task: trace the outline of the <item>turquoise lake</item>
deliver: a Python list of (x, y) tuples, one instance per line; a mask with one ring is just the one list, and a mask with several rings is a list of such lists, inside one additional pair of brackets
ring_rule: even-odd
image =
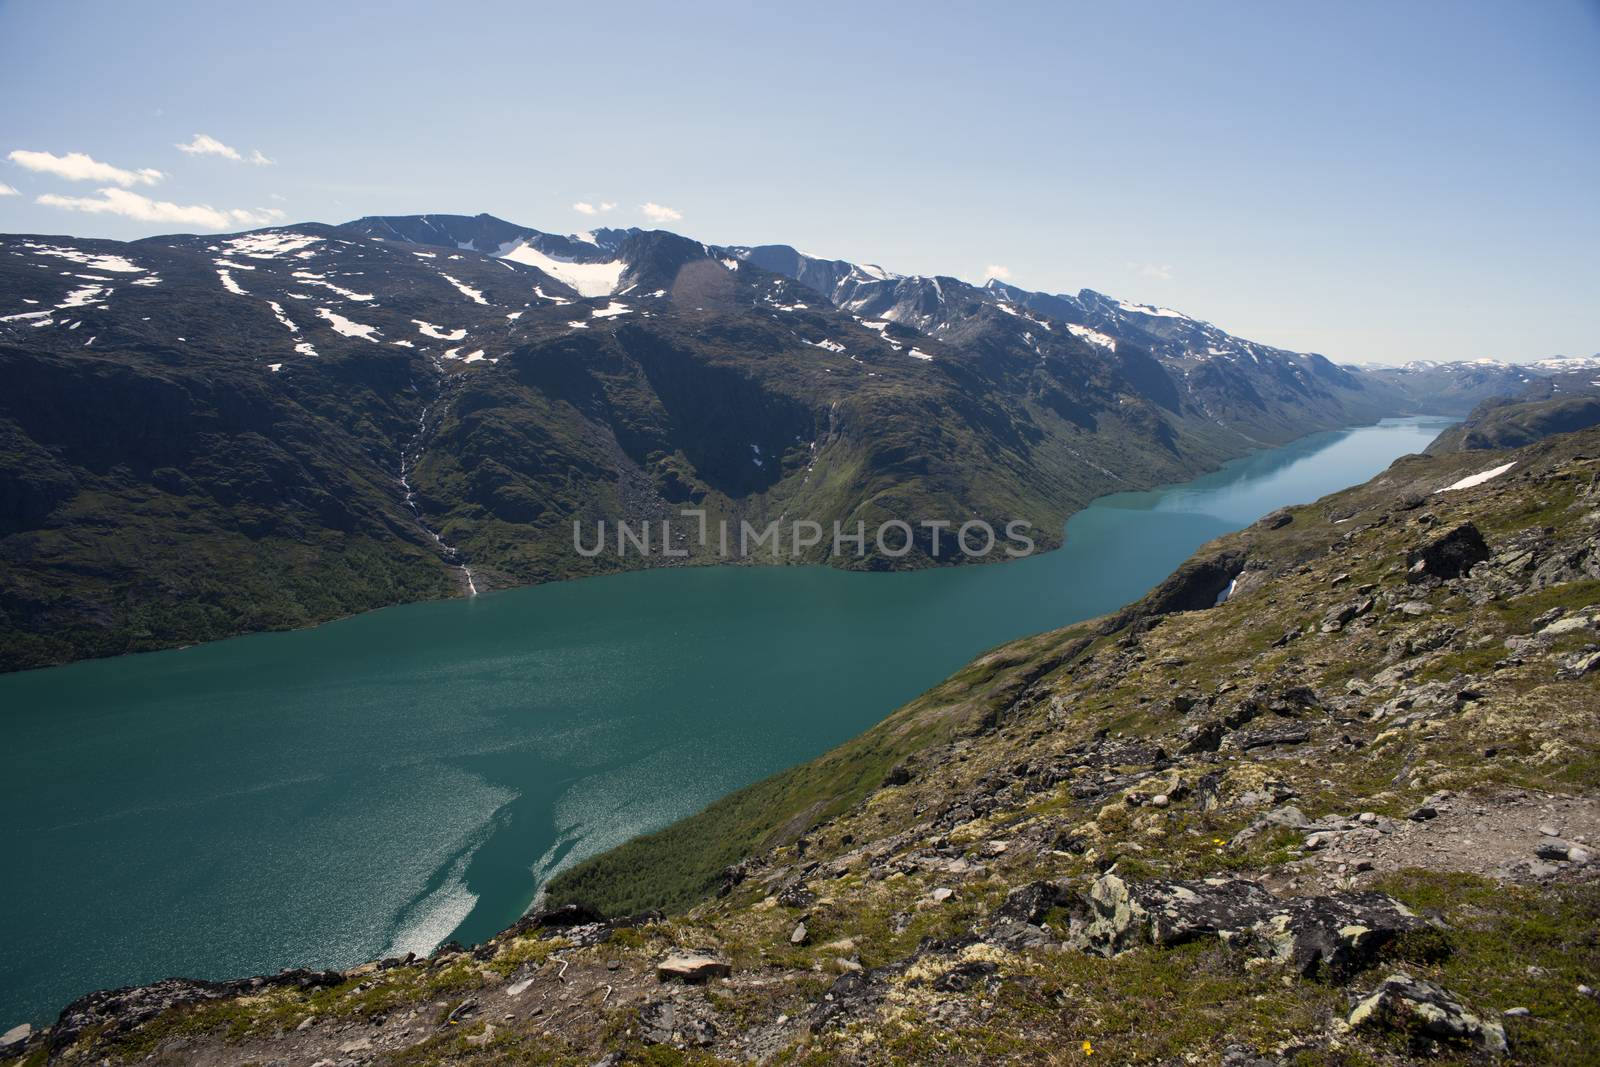
[(1069, 520), (1063, 549), (1015, 562), (894, 574), (856, 574), (820, 567), (703, 567), (642, 572), (387, 609), (304, 631), (252, 636), (189, 648), (0, 677), (0, 720), (8, 755), (2, 780), (5, 913), (0, 918), (0, 1024), (49, 1021), (68, 1000), (89, 990), (179, 975), (219, 978), (274, 971), (285, 966), (337, 966), (489, 936), (515, 920), (553, 869), (689, 814), (731, 790), (818, 754), (859, 732), (993, 645), (1109, 611), (1141, 595), (1202, 543), (1273, 510), (1365, 480), (1404, 453), (1420, 451), (1451, 419), (1414, 418), (1314, 436), (1248, 457), (1184, 486), (1104, 497)]

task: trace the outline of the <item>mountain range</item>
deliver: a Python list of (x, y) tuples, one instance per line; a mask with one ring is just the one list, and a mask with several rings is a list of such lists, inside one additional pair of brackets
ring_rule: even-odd
[[(1186, 479), (1255, 448), (1392, 414), (1460, 412), (1554, 372), (1544, 368), (1458, 364), (1370, 370), (1244, 340), (1186, 314), (1094, 293), (1050, 294), (816, 258), (784, 245), (717, 247), (668, 232), (610, 228), (564, 237), (481, 216), (415, 215), (120, 242), (37, 235), (0, 235), (0, 668), (14, 669), (308, 624), (371, 607), (635, 567), (720, 559), (681, 525), (670, 534), (681, 559), (661, 556), (663, 525), (691, 507), (736, 528), (802, 518), (852, 529), (902, 518), (917, 532), (906, 556), (867, 550), (830, 561), (869, 569), (961, 562), (948, 537), (939, 545), (921, 520), (1031, 522), (1039, 548), (1057, 546), (1064, 517), (1100, 494)], [(655, 531), (656, 555), (579, 554), (572, 525), (623, 522)], [(780, 557), (824, 561), (826, 543)]]

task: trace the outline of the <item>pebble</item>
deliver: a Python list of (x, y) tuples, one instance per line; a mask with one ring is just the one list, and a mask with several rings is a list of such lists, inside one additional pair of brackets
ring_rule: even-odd
[(1507, 1009), (1502, 1013), (1506, 1017), (1514, 1017), (1518, 1018), (1531, 1016), (1531, 1012), (1528, 1008), (1519, 1006)]
[(1157, 808), (1164, 808), (1168, 807), (1170, 803), (1170, 797), (1166, 794), (1156, 794), (1152, 799), (1151, 803)]
[(1544, 836), (1551, 837), (1555, 837), (1559, 836), (1557, 829), (1553, 826), (1548, 824), (1542, 824), (1536, 828), (1538, 833)]
[(931, 894), (932, 899), (936, 902), (943, 902), (951, 898), (954, 894), (954, 890), (947, 887), (940, 887), (933, 890)]

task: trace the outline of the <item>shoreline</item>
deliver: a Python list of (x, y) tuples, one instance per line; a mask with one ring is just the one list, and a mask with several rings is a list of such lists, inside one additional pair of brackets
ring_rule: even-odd
[[(0, 678), (76, 666), (81, 664), (117, 661), (128, 657), (187, 651), (241, 639), (318, 630), (326, 626), (398, 608), (472, 600), (503, 593), (564, 583), (613, 578), (653, 571), (701, 567), (792, 567), (821, 566), (848, 573), (895, 574), (1016, 562), (996, 553), (985, 556), (952, 556), (949, 563), (916, 555), (908, 565), (877, 568), (795, 558), (766, 559), (761, 557), (721, 558), (713, 556), (667, 557), (657, 555), (647, 556), (648, 565), (626, 567), (610, 572), (566, 576), (470, 591), (460, 577), (460, 565), (448, 565), (461, 592), (456, 596), (398, 600), (316, 620), (300, 625), (240, 631), (210, 640), (126, 651), (102, 656), (84, 656), (32, 667), (10, 668), (0, 666)], [(1062, 515), (1053, 525), (1061, 531), (1052, 545), (1019, 558), (1024, 559), (1056, 552), (1063, 548), (1066, 523), (1099, 500), (1123, 493), (1158, 492), (1221, 472), (1259, 453), (1289, 447), (1321, 434), (1345, 432), (1374, 427), (1393, 419), (1449, 419), (1460, 422), (1460, 415), (1420, 413), (1382, 416), (1372, 421), (1313, 430), (1280, 444), (1256, 444), (1216, 466), (1197, 470), (1189, 479), (1148, 485), (1130, 485), (1101, 493)]]
[[(858, 736), (862, 730), (871, 729), (872, 723), (880, 721), (886, 710), (898, 706), (901, 699), (914, 699), (916, 692), (920, 692), (929, 684), (937, 683), (938, 678), (943, 676), (950, 670), (958, 669), (960, 663), (965, 662), (973, 655), (981, 654), (983, 648), (991, 647), (1015, 638), (1000, 635), (993, 638), (993, 640), (977, 647), (973, 650), (963, 651), (958, 658), (959, 662), (953, 661), (954, 665), (947, 668), (941, 667), (926, 679), (919, 683), (911, 690), (907, 690), (903, 696), (881, 701), (873, 705), (872, 717), (870, 721), (864, 721), (860, 727), (852, 727), (840, 737), (846, 740), (851, 737)], [(772, 765), (772, 769), (761, 773), (756, 780), (772, 773), (781, 773), (784, 767), (790, 767), (798, 765), (813, 757), (814, 754), (800, 754), (792, 757), (789, 762)], [(1016, 635), (1023, 635), (1039, 632), (1044, 632), (1053, 628), (1056, 624), (1048, 622), (1041, 623), (1036, 619), (1030, 619), (1025, 629), (1013, 631)], [(537, 908), (537, 900), (538, 888), (534, 887), (525, 899), (525, 903), (519, 905), (518, 914), (526, 914), (527, 907), (531, 905)], [(1115, 605), (1108, 606), (1107, 610), (1114, 610), (1116, 606), (1120, 606), (1136, 602), (1140, 593), (1131, 591), (1117, 600)], [(726, 796), (742, 787), (735, 784), (709, 797), (705, 803), (715, 803), (718, 798)], [(932, 568), (909, 568), (903, 571), (883, 572), (876, 573), (904, 575), (908, 579), (913, 575)], [(479, 929), (471, 935), (471, 940), (476, 941), (487, 935), (487, 928), (480, 923)], [(652, 832), (646, 827), (629, 834), (628, 840), (632, 840), (639, 834)], [(1236, 529), (1248, 524), (1248, 520), (1241, 519), (1227, 528)], [(598, 855), (608, 850), (610, 846), (602, 846), (592, 854)], [(1314, 490), (1308, 489), (1306, 495), (1319, 494), (1325, 491), (1320, 489)], [(1178, 558), (1180, 560), (1193, 549), (1186, 547)], [(687, 817), (693, 814), (694, 809), (684, 810), (683, 817)], [(624, 578), (622, 573), (604, 576), (620, 579)], [(1041, 558), (1054, 556), (1054, 553), (1040, 553)], [(1236, 463), (1244, 460), (1248, 457), (1239, 457), (1229, 463)], [(1181, 486), (1187, 483), (1178, 482), (1168, 487)], [(842, 570), (842, 568), (827, 568), (828, 572)], [(1363, 427), (1347, 427), (1346, 430), (1359, 430)], [(1091, 614), (1098, 615), (1105, 613), (1101, 611), (1096, 611)], [(649, 568), (653, 570), (663, 570), (666, 568)], [(237, 971), (229, 971), (221, 973), (240, 973)], [(1317, 436), (1313, 434), (1299, 440)], [(210, 642), (206, 644), (221, 644), (221, 642)], [(1163, 569), (1160, 574), (1167, 574), (1167, 570)], [(510, 919), (509, 914), (506, 920), (498, 920), (502, 922)], [(1335, 434), (1340, 431), (1330, 431)], [(635, 572), (625, 572), (631, 575)], [(453, 929), (449, 934), (454, 935)], [(555, 583), (543, 583), (549, 585)], [(1106, 494), (1110, 496), (1117, 494)], [(1323, 449), (1319, 448), (1318, 453)]]

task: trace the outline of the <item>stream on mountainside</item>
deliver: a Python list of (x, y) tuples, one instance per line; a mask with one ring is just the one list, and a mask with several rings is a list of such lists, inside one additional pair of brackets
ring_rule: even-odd
[(687, 567), (630, 573), (390, 608), (309, 629), (0, 676), (0, 718), (12, 756), (2, 783), (5, 909), (0, 930), (0, 1024), (45, 1021), (82, 992), (176, 975), (222, 978), (300, 966), (338, 966), (490, 936), (514, 920), (557, 867), (689, 814), (721, 795), (845, 741), (995, 644), (1104, 613), (1140, 596), (1202, 543), (1279, 507), (1364, 481), (1404, 453), (1420, 451), (1452, 419), (1412, 418), (1312, 436), (1249, 456), (1184, 485), (1104, 497), (1069, 520), (1063, 549), (1013, 562), (898, 573), (853, 573), (821, 567)]

